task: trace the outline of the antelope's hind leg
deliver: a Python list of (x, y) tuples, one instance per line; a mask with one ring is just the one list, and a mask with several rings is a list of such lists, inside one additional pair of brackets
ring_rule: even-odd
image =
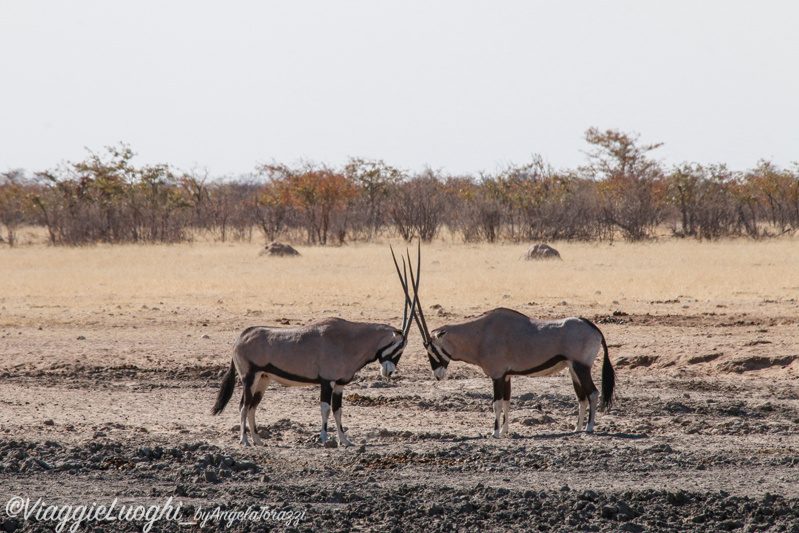
[(332, 399), (332, 408), (337, 427), (337, 433), (340, 444), (347, 446), (353, 446), (353, 442), (349, 441), (345, 434), (341, 419), (342, 414), (341, 409), (342, 405), (343, 385), (339, 385), (335, 384), (333, 388)]
[(322, 381), (321, 385), (320, 402), (320, 408), (322, 420), (322, 427), (320, 435), (320, 442), (325, 443), (328, 439), (327, 435), (328, 419), (331, 408), (333, 389), (333, 382), (327, 381)]
[(256, 376), (252, 387), (253, 391), (249, 409), (247, 415), (250, 431), (252, 435), (253, 443), (260, 446), (264, 444), (257, 432), (257, 426), (255, 420), (255, 412), (263, 397), (263, 395), (270, 382), (270, 375), (263, 373)]
[(574, 431), (575, 432), (583, 431), (585, 420), (586, 407), (588, 403), (587, 397), (579, 381), (572, 376), (572, 380), (575, 392), (578, 398), (578, 419)]
[[(578, 421), (574, 431), (576, 432), (584, 430), (589, 433), (593, 432), (595, 421), (596, 406), (599, 393), (591, 377), (591, 367), (577, 362), (573, 362), (570, 367), (570, 371), (575, 391), (578, 397), (579, 403), (579, 408)], [(588, 410), (588, 415), (587, 426), (584, 425), (586, 417), (586, 410)]]
[(255, 373), (249, 372), (242, 377), (242, 395), (240, 401), (240, 443), (245, 446), (250, 446), (250, 443), (247, 437), (247, 417), (249, 406), (252, 400), (252, 388), (255, 378)]

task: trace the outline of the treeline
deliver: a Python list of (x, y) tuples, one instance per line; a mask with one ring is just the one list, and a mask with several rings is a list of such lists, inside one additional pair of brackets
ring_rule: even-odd
[(30, 177), (20, 170), (0, 173), (0, 242), (14, 246), (20, 227), (32, 224), (46, 228), (49, 242), (54, 245), (82, 245), (96, 243), (171, 243), (189, 240), (204, 232), (219, 240), (281, 239), (316, 244), (368, 241), (387, 236), (430, 241), (444, 228), (466, 241), (645, 240), (666, 232), (679, 237), (710, 239), (737, 236), (759, 238), (792, 233), (799, 229), (799, 174), (764, 161), (749, 171), (732, 171), (724, 165), (685, 164), (667, 169), (649, 154), (661, 144), (640, 145), (639, 137), (614, 130), (600, 131), (592, 127), (584, 135), (590, 147), (585, 167), (557, 171), (539, 157), (522, 166), (511, 165), (490, 174), (454, 176), (428, 169), (419, 173), (407, 173), (379, 161), (352, 158), (342, 169), (309, 163), (260, 165), (250, 176), (224, 180), (194, 173), (176, 172), (168, 165), (134, 166), (134, 153), (126, 144)]

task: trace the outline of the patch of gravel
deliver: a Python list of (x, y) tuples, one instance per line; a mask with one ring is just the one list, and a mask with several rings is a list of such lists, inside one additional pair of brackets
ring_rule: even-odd
[[(799, 531), (799, 499), (766, 493), (759, 497), (734, 495), (723, 491), (694, 491), (675, 489), (572, 489), (568, 484), (546, 489), (520, 487), (515, 477), (522, 472), (540, 472), (554, 479), (568, 479), (568, 472), (606, 472), (618, 476), (657, 471), (746, 467), (750, 469), (799, 468), (795, 454), (759, 453), (729, 458), (676, 449), (667, 443), (587, 448), (571, 445), (542, 447), (519, 438), (511, 439), (512, 449), (489, 440), (449, 441), (435, 447), (365, 446), (343, 450), (307, 451), (328, 454), (310, 463), (300, 449), (241, 448), (235, 453), (201, 441), (171, 446), (89, 441), (77, 446), (64, 446), (55, 441), (0, 440), (0, 481), (11, 494), (31, 486), (65, 487), (48, 495), (51, 503), (81, 503), (77, 494), (93, 492), (92, 484), (101, 483), (107, 497), (124, 487), (126, 498), (134, 502), (172, 497), (181, 503), (186, 516), (209, 504), (231, 510), (264, 507), (305, 512), (303, 521), (285, 529), (289, 531), (505, 531), (509, 530), (552, 531)], [(21, 522), (6, 517), (0, 524), (0, 531), (53, 531), (52, 524), (30, 520)], [(246, 521), (232, 524), (230, 532), (263, 532), (274, 525)], [(141, 524), (99, 524), (91, 531), (140, 531)], [(185, 531), (185, 526), (165, 520), (157, 524), (158, 531)], [(484, 476), (489, 482), (474, 482)]]

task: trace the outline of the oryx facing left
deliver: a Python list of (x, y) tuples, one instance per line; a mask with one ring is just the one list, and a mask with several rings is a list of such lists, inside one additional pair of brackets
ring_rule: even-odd
[[(493, 435), (497, 438), (508, 435), (511, 376), (548, 376), (568, 367), (579, 402), (578, 421), (574, 431), (593, 431), (599, 393), (591, 377), (591, 368), (601, 347), (605, 351), (602, 369), (602, 406), (608, 409), (611, 405), (615, 382), (615, 373), (610, 361), (606, 341), (598, 327), (586, 319), (573, 317), (559, 320), (537, 320), (513, 310), (500, 308), (489, 311), (471, 320), (458, 324), (443, 326), (430, 333), (427, 328), (417, 292), (413, 298), (417, 305), (415, 319), (420, 330), (434, 376), (439, 380), (445, 376), (448, 364), (452, 361), (461, 361), (479, 366), (493, 381), (495, 422)], [(418, 282), (411, 267), (410, 274), (411, 286), (418, 292)], [(586, 426), (586, 411), (588, 407), (588, 417)], [(500, 424), (502, 413), (505, 421)]]
[(264, 444), (256, 431), (255, 411), (271, 381), (288, 386), (321, 385), (320, 403), (322, 420), (321, 441), (327, 441), (327, 422), (331, 407), (335, 418), (339, 442), (346, 446), (354, 445), (346, 438), (341, 421), (341, 410), (343, 387), (350, 382), (361, 368), (374, 361), (380, 361), (380, 374), (388, 379), (395, 370), (406, 344), (408, 331), (413, 320), (415, 305), (408, 296), (407, 280), (400, 276), (405, 292), (404, 318), (401, 330), (382, 324), (352, 322), (337, 318), (327, 318), (304, 326), (291, 328), (269, 327), (252, 327), (243, 331), (234, 345), (232, 361), (220, 389), (211, 414), (219, 414), (225, 408), (234, 391), (237, 371), (242, 382), (243, 390), (240, 405), (240, 444), (250, 446), (245, 429), (248, 422), (254, 445)]

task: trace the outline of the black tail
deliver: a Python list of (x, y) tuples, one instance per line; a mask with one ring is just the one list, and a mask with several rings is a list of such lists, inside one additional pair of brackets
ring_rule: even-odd
[(224, 378), (222, 383), (214, 406), (211, 414), (216, 415), (222, 412), (231, 398), (234, 391), (236, 380), (236, 368), (232, 360), (230, 367)]
[(608, 354), (608, 348), (603, 334), (602, 336), (602, 345), (604, 352), (604, 359), (602, 369), (602, 385), (601, 406), (604, 411), (608, 411), (612, 407), (615, 384), (615, 372), (611, 364)]
[(601, 335), (601, 344), (604, 351), (604, 358), (602, 370), (602, 390), (600, 402), (603, 410), (607, 411), (612, 407), (613, 399), (613, 395), (615, 387), (615, 372), (611, 364), (608, 353), (608, 349), (604, 335), (600, 329), (596, 325), (586, 318), (581, 319), (594, 328)]

